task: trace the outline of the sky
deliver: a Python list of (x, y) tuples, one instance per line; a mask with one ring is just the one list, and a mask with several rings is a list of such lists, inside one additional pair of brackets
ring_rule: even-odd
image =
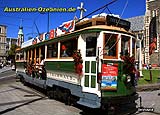
[[(46, 32), (49, 30), (54, 29), (59, 26), (64, 22), (74, 19), (75, 15), (78, 19), (80, 16), (80, 12), (77, 8), (81, 3), (82, 2), (84, 3), (84, 7), (87, 11), (83, 14), (85, 16), (95, 10), (109, 3), (114, 0), (0, 0), (0, 25), (6, 25), (7, 27), (7, 37), (10, 37), (17, 38), (18, 34), (18, 30), (20, 25), (23, 26), (24, 40), (26, 41), (30, 37), (34, 37), (38, 35), (38, 30), (40, 34), (41, 33)], [(111, 12), (113, 14), (119, 15), (120, 17), (124, 19), (143, 15), (145, 14), (145, 0), (118, 0), (108, 6), (108, 9), (101, 10), (93, 14), (94, 15), (104, 12), (108, 14)], [(69, 9), (70, 7), (71, 12), (49, 12), (42, 12), (42, 8), (43, 10), (45, 9), (46, 10), (48, 8), (58, 8)], [(34, 10), (35, 11), (22, 12), (18, 11), (20, 9), (25, 9), (23, 8), (29, 9), (29, 8)], [(17, 12), (7, 10), (10, 8), (14, 9), (18, 7), (18, 9)], [(48, 23), (49, 21), (49, 25), (48, 27)], [(90, 18), (91, 16), (87, 17)]]

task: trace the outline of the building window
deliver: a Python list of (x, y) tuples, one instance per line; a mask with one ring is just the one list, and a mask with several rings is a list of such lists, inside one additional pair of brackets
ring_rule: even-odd
[(0, 33), (2, 33), (2, 28), (0, 28)]
[(73, 53), (73, 52), (77, 50), (77, 39), (69, 39), (71, 40), (63, 41), (61, 42), (60, 49), (61, 47), (60, 52), (60, 56), (63, 57), (72, 57)]
[(104, 57), (109, 58), (117, 58), (118, 56), (117, 52), (118, 50), (118, 43), (117, 45), (118, 41), (117, 42), (118, 38), (118, 34), (113, 34), (107, 33), (109, 34), (105, 34), (104, 41), (104, 54), (103, 52), (104, 56)]
[(145, 20), (146, 18), (146, 23), (149, 23), (149, 16), (146, 16)]
[(86, 57), (89, 57), (96, 56), (96, 50), (97, 42), (97, 38), (95, 37), (89, 37), (87, 38), (86, 39)]
[(58, 55), (58, 43), (56, 42), (57, 43), (48, 44), (47, 47), (47, 58), (51, 58), (59, 56)]

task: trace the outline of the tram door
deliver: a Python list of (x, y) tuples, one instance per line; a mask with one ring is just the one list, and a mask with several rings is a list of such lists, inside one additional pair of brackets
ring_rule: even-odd
[(86, 47), (85, 58), (83, 62), (84, 64), (84, 79), (82, 80), (84, 80), (83, 84), (84, 82), (83, 87), (84, 85), (83, 91), (87, 92), (96, 93), (97, 89), (98, 91), (97, 76), (96, 78), (97, 74), (97, 70), (96, 55), (97, 39), (96, 37), (87, 37), (86, 40)]

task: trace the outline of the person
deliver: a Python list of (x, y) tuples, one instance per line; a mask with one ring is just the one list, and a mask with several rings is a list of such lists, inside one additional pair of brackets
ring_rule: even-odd
[(32, 67), (33, 63), (32, 58), (30, 58), (28, 63), (27, 66), (27, 74), (31, 76), (32, 76)]
[(38, 69), (39, 67), (39, 58), (37, 58), (36, 61), (35, 68)]
[(156, 48), (157, 38), (153, 38), (153, 40), (149, 45), (149, 55), (150, 55), (154, 52)]
[(39, 70), (40, 75), (42, 79), (46, 79), (46, 73), (44, 65), (44, 60), (43, 56), (41, 56), (41, 60)]
[(37, 77), (39, 77), (39, 73), (38, 75), (39, 71), (39, 58), (36, 59), (35, 68), (35, 73)]
[(61, 50), (62, 48), (63, 54), (62, 52), (62, 57), (68, 57), (68, 54), (66, 52), (67, 49), (65, 45), (62, 45)]

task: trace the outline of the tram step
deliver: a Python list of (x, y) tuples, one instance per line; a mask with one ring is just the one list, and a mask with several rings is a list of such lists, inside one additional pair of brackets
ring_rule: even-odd
[(84, 98), (80, 98), (80, 99), (77, 103), (81, 105), (86, 106), (90, 108), (100, 108), (100, 103), (98, 102), (95, 101), (97, 100), (91, 100)]

